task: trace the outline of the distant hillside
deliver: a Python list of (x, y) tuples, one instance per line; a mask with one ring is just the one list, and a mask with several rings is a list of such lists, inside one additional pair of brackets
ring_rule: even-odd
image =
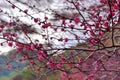
[[(12, 59), (14, 58), (11, 58), (13, 55), (14, 54), (9, 54), (7, 55), (0, 55), (0, 77), (3, 76), (8, 76), (13, 72), (22, 70), (25, 66), (25, 64), (18, 62), (15, 61), (18, 60), (20, 56), (21, 55), (15, 54), (16, 56), (16, 58)], [(6, 67), (7, 62), (8, 63), (11, 63), (9, 64), (13, 66), (12, 70), (8, 70)], [(8, 51), (8, 53), (9, 53), (9, 52)], [(10, 56), (11, 56), (11, 57), (10, 57)]]

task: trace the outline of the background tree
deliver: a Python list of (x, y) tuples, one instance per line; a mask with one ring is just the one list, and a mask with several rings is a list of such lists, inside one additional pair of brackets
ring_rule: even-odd
[[(76, 79), (86, 80), (93, 79), (98, 79), (103, 80), (101, 79), (112, 80), (119, 80), (120, 66), (119, 62), (120, 60), (120, 55), (119, 51), (120, 45), (119, 39), (120, 41), (120, 31), (119, 33), (120, 27), (119, 19), (120, 15), (120, 0), (97, 0), (93, 1), (89, 0), (61, 0), (60, 5), (56, 5), (54, 4), (58, 2), (57, 1), (51, 0), (45, 0), (44, 5), (40, 6), (42, 2), (42, 0), (29, 1), (15, 0), (23, 4), (24, 4), (26, 9), (21, 8), (20, 6), (15, 4), (14, 2), (9, 0), (5, 0), (9, 5), (9, 7), (11, 7), (13, 11), (17, 9), (18, 13), (24, 14), (22, 16), (18, 16), (12, 15), (8, 12), (4, 12), (3, 8), (2, 10), (1, 8), (1, 13), (6, 15), (8, 16), (10, 20), (9, 21), (5, 21), (1, 20), (0, 31), (1, 29), (0, 38), (1, 39), (6, 40), (0, 44), (2, 45), (0, 46), (7, 44), (11, 47), (15, 48), (17, 53), (20, 52), (21, 57), (20, 61), (26, 61), (27, 66), (28, 64), (28, 69), (29, 69), (36, 72), (36, 79), (40, 80), (44, 77), (42, 76), (47, 76), (51, 73), (57, 73), (55, 72), (61, 73), (61, 77), (59, 79), (65, 80)], [(22, 20), (21, 17), (28, 18), (25, 20), (29, 20), (29, 22), (28, 23)], [(46, 6), (47, 2), (48, 2), (52, 3)], [(9, 65), (7, 64), (8, 67), (12, 67)], [(88, 2), (90, 3), (92, 4), (88, 4)], [(81, 77), (79, 76), (77, 75), (81, 75)], [(60, 10), (55, 10), (58, 9)], [(33, 37), (36, 36), (38, 37)]]

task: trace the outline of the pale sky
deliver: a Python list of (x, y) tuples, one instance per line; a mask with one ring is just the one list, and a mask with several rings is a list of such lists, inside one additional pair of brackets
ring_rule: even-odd
[[(7, 0), (0, 0), (0, 7), (3, 11), (8, 13), (11, 14), (11, 15), (16, 17), (17, 16), (24, 16), (25, 14), (21, 12), (21, 14), (17, 8), (13, 9), (9, 8), (12, 6), (7, 2), (5, 1)], [(14, 48), (9, 47), (5, 45), (4, 46), (0, 46), (0, 54), (5, 53), (13, 49)], [(41, 19), (44, 19), (44, 16), (47, 14), (42, 13), (38, 14), (34, 14), (35, 12), (32, 11), (34, 10), (29, 9), (29, 14), (33, 14), (35, 15), (31, 15), (33, 16)], [(35, 24), (34, 21), (30, 20), (29, 21), (29, 17), (20, 17), (19, 19), (24, 22), (28, 24)], [(14, 0), (9, 0), (12, 2), (21, 9), (24, 9), (22, 10), (27, 9), (28, 9), (28, 7), (22, 4), (17, 2)], [(41, 3), (45, 5), (47, 5), (52, 8), (56, 9), (58, 8), (54, 6), (59, 5), (55, 3), (58, 3), (58, 0), (55, 0), (53, 4), (52, 5), (48, 5), (46, 1), (42, 1)], [(2, 14), (0, 14), (1, 19), (5, 20), (6, 21), (10, 21), (10, 20), (6, 15)], [(32, 39), (38, 39), (42, 41), (41, 37), (38, 35), (31, 35), (32, 37)], [(46, 16), (50, 18), (52, 16), (48, 15)], [(45, 9), (42, 7), (47, 7), (45, 6), (41, 7), (43, 8), (43, 10)], [(0, 39), (0, 42), (4, 41)], [(28, 0), (23, 0), (25, 2)], [(61, 7), (60, 1), (59, 4)], [(33, 0), (32, 2), (34, 2)]]
[[(20, 11), (16, 8), (14, 10), (10, 8), (12, 6), (7, 2), (5, 1), (7, 0), (0, 0), (0, 9), (1, 7), (3, 11), (6, 12), (6, 11), (10, 14), (15, 17), (18, 16), (23, 16), (26, 15), (22, 12), (18, 12)], [(62, 4), (64, 0), (53, 0), (54, 2), (52, 4), (48, 5), (46, 1), (44, 0), (44, 3), (43, 1), (39, 4), (35, 6), (38, 6), (42, 4), (43, 4), (45, 5), (40, 8), (44, 10), (44, 7), (49, 7), (53, 9), (58, 10), (61, 8), (62, 8), (63, 4)], [(28, 7), (22, 4), (17, 2), (14, 0), (9, 0), (12, 2), (21, 9), (23, 10), (27, 9), (29, 10), (29, 14), (31, 14), (35, 13), (33, 10), (29, 9), (28, 8)], [(30, 20), (30, 17), (19, 17), (20, 20), (26, 23), (31, 24), (35, 24), (34, 21)], [(1, 50), (0, 54), (6, 52), (11, 51), (9, 50), (14, 49), (7, 46), (5, 46), (1, 47), (0, 45), (0, 52)], [(41, 13), (37, 14), (31, 15), (37, 18), (43, 19), (45, 15), (47, 15), (47, 17), (51, 18), (51, 15), (45, 14), (44, 13)], [(0, 14), (1, 19), (8, 21), (10, 21), (10, 19), (5, 15)], [(37, 39), (36, 38), (42, 41), (41, 37), (38, 35), (31, 35), (33, 39)], [(64, 37), (69, 37), (69, 34), (67, 33), (63, 34), (65, 33), (57, 33), (54, 35), (58, 35), (56, 36), (60, 35), (64, 35)], [(34, 3), (34, 1), (30, 0), (21, 0), (21, 1), (26, 2), (27, 1), (29, 4), (29, 2)], [(57, 46), (63, 43), (59, 43), (59, 42), (55, 40), (54, 42), (56, 45)], [(71, 44), (76, 44), (74, 42), (70, 41), (69, 40), (70, 44), (66, 45), (69, 46)], [(93, 1), (91, 2), (96, 3), (97, 0), (94, 1), (90, 0), (88, 1)], [(86, 3), (85, 2), (86, 6), (89, 6), (90, 4), (89, 2), (89, 5)], [(83, 37), (81, 33), (79, 32), (80, 33), (76, 33), (82, 36)], [(38, 25), (34, 26), (37, 28), (38, 28)], [(48, 32), (51, 33), (51, 31)], [(1, 39), (0, 43), (2, 41)], [(46, 6), (47, 4), (48, 6)], [(91, 4), (92, 6), (92, 3)], [(72, 39), (72, 36), (71, 37)], [(64, 47), (64, 44), (63, 45)]]

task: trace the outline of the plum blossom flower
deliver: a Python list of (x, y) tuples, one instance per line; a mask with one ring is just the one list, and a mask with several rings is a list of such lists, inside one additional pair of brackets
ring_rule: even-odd
[(9, 71), (10, 70), (12, 69), (12, 65), (8, 64), (7, 63), (6, 67)]

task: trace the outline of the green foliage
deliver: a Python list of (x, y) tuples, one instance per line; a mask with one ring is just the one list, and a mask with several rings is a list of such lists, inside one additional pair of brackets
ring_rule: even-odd
[(15, 80), (20, 77), (22, 80), (33, 80), (34, 78), (31, 73), (28, 69), (24, 68), (24, 70), (19, 73), (14, 75), (15, 76), (12, 76), (11, 80)]
[(49, 76), (48, 76), (46, 80), (58, 80), (58, 78), (59, 76), (53, 74)]
[(33, 75), (35, 73), (31, 73), (26, 67), (21, 73), (21, 77), (22, 75), (25, 80), (29, 79), (33, 79), (34, 78)]
[(4, 76), (5, 77), (0, 77), (0, 80), (9, 80), (9, 78)]
[(16, 79), (21, 78), (23, 80), (34, 80), (34, 78), (32, 74), (28, 69), (24, 68), (24, 70), (11, 73), (9, 76), (6, 76), (0, 77), (0, 80), (18, 80)]

